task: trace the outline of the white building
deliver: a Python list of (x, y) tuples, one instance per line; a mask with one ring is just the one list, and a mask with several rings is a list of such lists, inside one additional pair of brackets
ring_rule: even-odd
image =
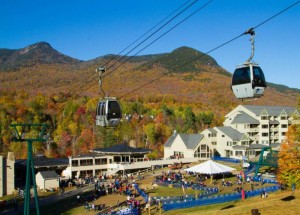
[(39, 189), (46, 189), (50, 190), (51, 189), (55, 189), (59, 187), (60, 179), (59, 175), (54, 171), (41, 171), (36, 174), (36, 184)]
[(250, 158), (250, 159), (259, 154), (263, 146), (270, 146), (276, 148), (284, 141), (288, 126), (292, 124), (295, 116), (300, 116), (300, 115), (296, 108), (279, 106), (262, 106), (240, 105), (225, 116), (224, 127), (216, 127), (207, 129), (201, 132), (201, 134), (173, 134), (164, 145), (165, 158), (178, 155), (197, 157), (204, 160), (212, 156), (230, 157), (231, 158), (240, 159), (244, 156)]
[(210, 142), (205, 140), (203, 134), (190, 134), (176, 133), (176, 131), (174, 131), (173, 135), (168, 139), (164, 146), (164, 157), (167, 158), (189, 158), (193, 157), (201, 159), (206, 159), (211, 157), (212, 155), (212, 147)]
[(187, 158), (173, 159), (156, 159), (152, 160), (147, 158), (147, 154), (151, 151), (148, 149), (136, 148), (128, 146), (126, 143), (115, 145), (109, 148), (99, 148), (93, 149), (91, 154), (74, 157), (69, 157), (69, 165), (63, 173), (64, 177), (73, 179), (79, 177), (106, 175), (112, 175), (118, 173), (123, 173), (123, 174), (135, 172), (145, 169), (155, 168), (155, 166), (165, 166), (174, 164), (176, 162), (187, 163), (191, 163), (197, 161), (198, 159), (191, 157)]

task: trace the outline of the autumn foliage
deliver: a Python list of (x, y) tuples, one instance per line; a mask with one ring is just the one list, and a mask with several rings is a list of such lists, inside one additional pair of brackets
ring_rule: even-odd
[[(26, 66), (19, 67), (15, 70), (0, 71), (0, 153), (5, 154), (9, 151), (15, 152), (16, 158), (26, 158), (26, 144), (15, 143), (11, 141), (12, 132), (10, 127), (11, 123), (41, 123), (49, 125), (50, 140), (46, 143), (34, 144), (34, 153), (43, 153), (49, 157), (63, 157), (87, 153), (93, 148), (110, 146), (124, 141), (133, 142), (139, 147), (146, 147), (152, 149), (151, 157), (158, 157), (163, 156), (163, 145), (170, 136), (174, 130), (183, 133), (198, 133), (209, 127), (222, 126), (224, 115), (240, 104), (248, 104), (248, 101), (241, 101), (235, 98), (230, 88), (231, 77), (229, 72), (218, 66), (216, 61), (208, 56), (203, 56), (200, 61), (193, 61), (192, 65), (181, 66), (202, 54), (195, 50), (184, 47), (170, 54), (139, 56), (108, 72), (102, 87), (107, 95), (120, 98), (123, 118), (119, 126), (114, 129), (104, 129), (95, 126), (95, 111), (99, 96), (98, 75), (94, 70), (107, 62), (105, 58), (96, 59), (89, 62), (79, 62), (75, 65), (72, 59), (63, 58), (61, 64), (56, 60), (52, 62), (42, 63), (38, 61), (32, 61)], [(299, 91), (288, 90), (281, 92), (269, 86), (263, 98), (251, 102), (252, 105), (276, 105), (295, 106)], [(47, 44), (41, 43), (41, 47), (48, 51), (51, 47)], [(51, 57), (57, 52), (50, 51)], [(37, 58), (41, 56), (37, 54)]]
[(107, 129), (95, 126), (95, 111), (97, 104), (97, 98), (81, 97), (70, 97), (65, 94), (58, 94), (46, 95), (39, 93), (35, 95), (30, 95), (25, 92), (14, 92), (2, 91), (0, 98), (0, 128), (1, 136), (0, 141), (1, 149), (1, 153), (5, 154), (9, 151), (14, 151), (16, 158), (26, 158), (26, 144), (12, 141), (12, 128), (9, 126), (14, 123), (26, 123), (47, 124), (49, 129), (47, 131), (50, 138), (44, 143), (33, 143), (33, 150), (34, 154), (38, 154), (42, 153), (48, 157), (61, 157), (74, 156), (89, 153), (91, 149), (99, 147), (106, 147), (126, 141), (134, 141), (138, 147), (144, 147), (152, 149), (151, 157), (163, 157), (163, 146), (174, 130), (185, 133), (194, 133), (202, 130), (209, 126), (215, 126), (220, 125), (221, 119), (216, 115), (209, 111), (201, 111), (196, 106), (183, 103), (178, 103), (171, 97), (156, 97), (154, 103), (152, 98), (146, 99), (139, 98), (136, 100), (124, 100), (120, 101), (124, 116), (119, 126), (113, 129)]
[(279, 158), (278, 163), (279, 167), (278, 178), (279, 182), (280, 182), (288, 186), (288, 187), (292, 187), (292, 184), (296, 184), (296, 185), (299, 189), (300, 185), (300, 125), (294, 125), (290, 126), (286, 136), (287, 138), (285, 142), (281, 145), (281, 148), (279, 154)]

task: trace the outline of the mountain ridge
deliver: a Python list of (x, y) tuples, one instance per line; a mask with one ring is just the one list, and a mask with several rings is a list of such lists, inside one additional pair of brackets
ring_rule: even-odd
[(8, 49), (0, 49), (0, 71), (14, 71), (22, 67), (28, 67), (33, 66), (39, 64), (76, 64), (82, 62), (82, 61), (75, 59), (63, 54), (52, 48), (50, 44), (46, 42), (39, 42), (34, 44), (33, 44), (20, 49), (14, 49), (16, 50)]
[[(0, 71), (4, 72), (15, 71), (22, 68), (29, 68), (41, 65), (63, 65), (66, 70), (70, 69), (74, 70), (74, 64), (77, 70), (82, 69), (87, 70), (92, 67), (96, 68), (100, 65), (112, 60), (122, 59), (121, 62), (125, 64), (134, 64), (134, 70), (146, 71), (158, 67), (165, 70), (169, 73), (176, 73), (178, 74), (188, 72), (197, 73), (205, 71), (207, 68), (211, 72), (216, 72), (227, 77), (231, 77), (232, 74), (219, 66), (216, 60), (210, 56), (190, 47), (183, 46), (173, 50), (172, 52), (166, 53), (152, 54), (136, 56), (127, 56), (108, 54), (88, 61), (84, 61), (73, 58), (63, 54), (54, 49), (48, 42), (39, 42), (23, 48), (14, 50), (10, 49), (0, 49)], [(300, 89), (294, 88), (279, 84), (272, 83), (268, 83), (268, 86), (274, 88), (280, 92), (292, 91), (300, 94)]]

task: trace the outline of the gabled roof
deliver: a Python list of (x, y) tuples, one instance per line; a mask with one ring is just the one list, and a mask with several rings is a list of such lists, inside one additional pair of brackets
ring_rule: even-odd
[(244, 135), (244, 134), (236, 130), (229, 126), (225, 126), (221, 127), (215, 127), (222, 132), (227, 136), (231, 138), (233, 140), (240, 140)]
[(192, 134), (178, 133), (174, 133), (166, 142), (164, 146), (165, 147), (171, 147), (175, 140), (177, 136), (179, 136), (185, 145), (187, 149), (193, 149), (197, 146), (204, 136), (203, 134)]
[(59, 179), (59, 178), (58, 174), (54, 171), (41, 171), (39, 172), (44, 179)]
[(211, 128), (207, 128), (208, 131), (210, 131), (210, 133), (216, 134), (217, 132), (215, 129)]
[(92, 150), (92, 151), (96, 153), (107, 154), (146, 154), (150, 152), (152, 150), (141, 148), (136, 148), (130, 147), (125, 141), (124, 143), (115, 145), (108, 148), (96, 148)]
[(240, 114), (236, 115), (232, 122), (232, 124), (244, 123), (251, 124), (260, 124), (259, 121), (249, 115), (242, 111), (240, 111)]
[(283, 111), (284, 110), (289, 116), (295, 113), (296, 109), (295, 107), (279, 106), (259, 106), (245, 105), (241, 105), (245, 108), (254, 113), (258, 116), (262, 113), (263, 109), (264, 110), (271, 116), (279, 116)]
[(164, 147), (171, 147), (177, 135), (177, 133), (173, 133), (168, 139), (164, 145)]
[(183, 141), (187, 148), (188, 149), (194, 149), (199, 143), (204, 136), (203, 134), (184, 134), (183, 133), (179, 134), (179, 135)]

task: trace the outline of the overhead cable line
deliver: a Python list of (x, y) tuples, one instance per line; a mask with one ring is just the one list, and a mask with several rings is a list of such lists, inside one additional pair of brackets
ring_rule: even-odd
[[(249, 32), (250, 29), (254, 30), (255, 29), (263, 25), (281, 14), (285, 12), (299, 3), (300, 3), (300, 1), (298, 1), (284, 9), (267, 19), (263, 21), (254, 27), (249, 29), (237, 36), (208, 51), (209, 52), (204, 53), (198, 57), (195, 58), (187, 62), (182, 64), (179, 66), (174, 67), (174, 69), (179, 69), (191, 63), (196, 60), (198, 60), (204, 56), (236, 40)], [(120, 99), (136, 91), (141, 89), (146, 86), (154, 82), (167, 75), (171, 73), (172, 69), (171, 71), (164, 73), (160, 76), (154, 79), (153, 79), (137, 88), (132, 90), (118, 98), (120, 98)]]
[(192, 0), (189, 0), (187, 1), (179, 7), (166, 17), (154, 26), (151, 28), (146, 32), (139, 37), (134, 41), (131, 43), (111, 59), (106, 62), (104, 66), (108, 65), (110, 62), (116, 59), (118, 55), (120, 55), (130, 47), (134, 44), (136, 43), (153, 30), (165, 21), (172, 15), (185, 5), (190, 1)]
[(199, 0), (196, 0), (194, 1), (190, 4), (177, 14), (174, 16), (164, 24), (156, 30), (143, 40), (130, 50), (124, 55), (120, 58), (119, 58), (117, 62), (114, 63), (114, 64), (107, 68), (107, 70), (111, 69), (115, 64), (125, 58), (129, 54), (141, 45), (155, 34), (167, 25), (181, 14), (189, 8)]
[[(147, 48), (155, 42), (157, 41), (168, 33), (172, 30), (179, 26), (181, 24), (188, 19), (194, 15), (209, 4), (214, 0), (211, 0), (209, 1), (200, 7), (188, 16), (182, 20), (174, 26), (167, 31), (151, 42), (135, 54), (135, 55), (128, 57), (129, 58), (120, 64), (120, 65), (110, 72), (108, 72), (102, 77), (104, 78), (109, 75), (115, 71), (121, 66), (130, 60), (138, 54)], [(88, 87), (84, 89), (86, 90), (88, 89), (92, 86), (88, 86)]]
[[(155, 34), (172, 21), (189, 8), (199, 0), (194, 0), (194, 1), (170, 19), (163, 25), (145, 39), (128, 52), (123, 56), (118, 59), (113, 65), (106, 69), (109, 69), (117, 63), (123, 59), (130, 53), (139, 46)], [(150, 32), (166, 20), (176, 12), (192, 0), (189, 0), (179, 7), (165, 18), (137, 39), (132, 43), (125, 48), (120, 52), (117, 55), (119, 55), (129, 48), (131, 46), (134, 44)], [(86, 78), (89, 79), (92, 77), (92, 79), (88, 81), (83, 85), (81, 85), (70, 91), (71, 95), (72, 94), (76, 92), (92, 82), (94, 79), (93, 74)], [(107, 66), (109, 62), (113, 61), (112, 60), (111, 58), (107, 63), (106, 62), (104, 66)], [(117, 58), (116, 56), (113, 59)]]
[[(110, 72), (106, 73), (103, 77), (103, 78), (109, 75), (122, 65), (129, 61), (131, 59), (143, 50), (145, 49), (155, 42), (163, 36), (185, 21), (193, 15), (198, 12), (207, 5), (214, 0), (210, 0), (210, 1), (203, 6), (202, 6), (190, 15), (183, 20), (166, 32), (161, 36), (154, 41), (153, 41), (145, 47), (140, 51), (134, 55), (130, 57), (128, 57), (128, 59), (123, 62), (116, 68)], [(139, 46), (146, 41), (146, 39), (148, 39), (151, 37), (149, 36), (135, 47), (126, 54), (127, 55), (122, 56), (122, 58), (125, 58), (128, 54)], [(82, 88), (81, 89), (82, 92), (88, 89), (93, 86), (87, 86), (94, 80), (91, 80), (91, 81), (82, 86), (83, 87), (87, 87), (82, 90)], [(188, 6), (189, 8), (195, 1)], [(167, 22), (170, 23), (170, 20)], [(188, 8), (186, 6), (186, 8), (184, 10)], [(182, 13), (183, 11), (179, 12)], [(176, 18), (178, 15), (177, 13)], [(159, 31), (154, 32), (156, 33)], [(115, 64), (118, 63), (117, 61)], [(171, 18), (174, 19), (174, 18), (175, 17)], [(150, 35), (154, 35), (154, 33), (153, 34)], [(121, 60), (120, 58), (119, 61)], [(162, 29), (161, 27), (160, 29)]]
[(182, 20), (174, 26), (167, 31), (151, 42), (135, 54), (136, 55), (131, 56), (124, 62), (112, 71), (106, 74), (106, 76), (110, 74), (120, 67), (121, 66), (136, 56), (141, 52), (143, 51), (151, 45), (160, 39), (168, 33), (177, 27), (185, 21), (194, 15), (209, 4), (214, 0), (211, 0), (209, 1), (196, 10), (188, 16)]

